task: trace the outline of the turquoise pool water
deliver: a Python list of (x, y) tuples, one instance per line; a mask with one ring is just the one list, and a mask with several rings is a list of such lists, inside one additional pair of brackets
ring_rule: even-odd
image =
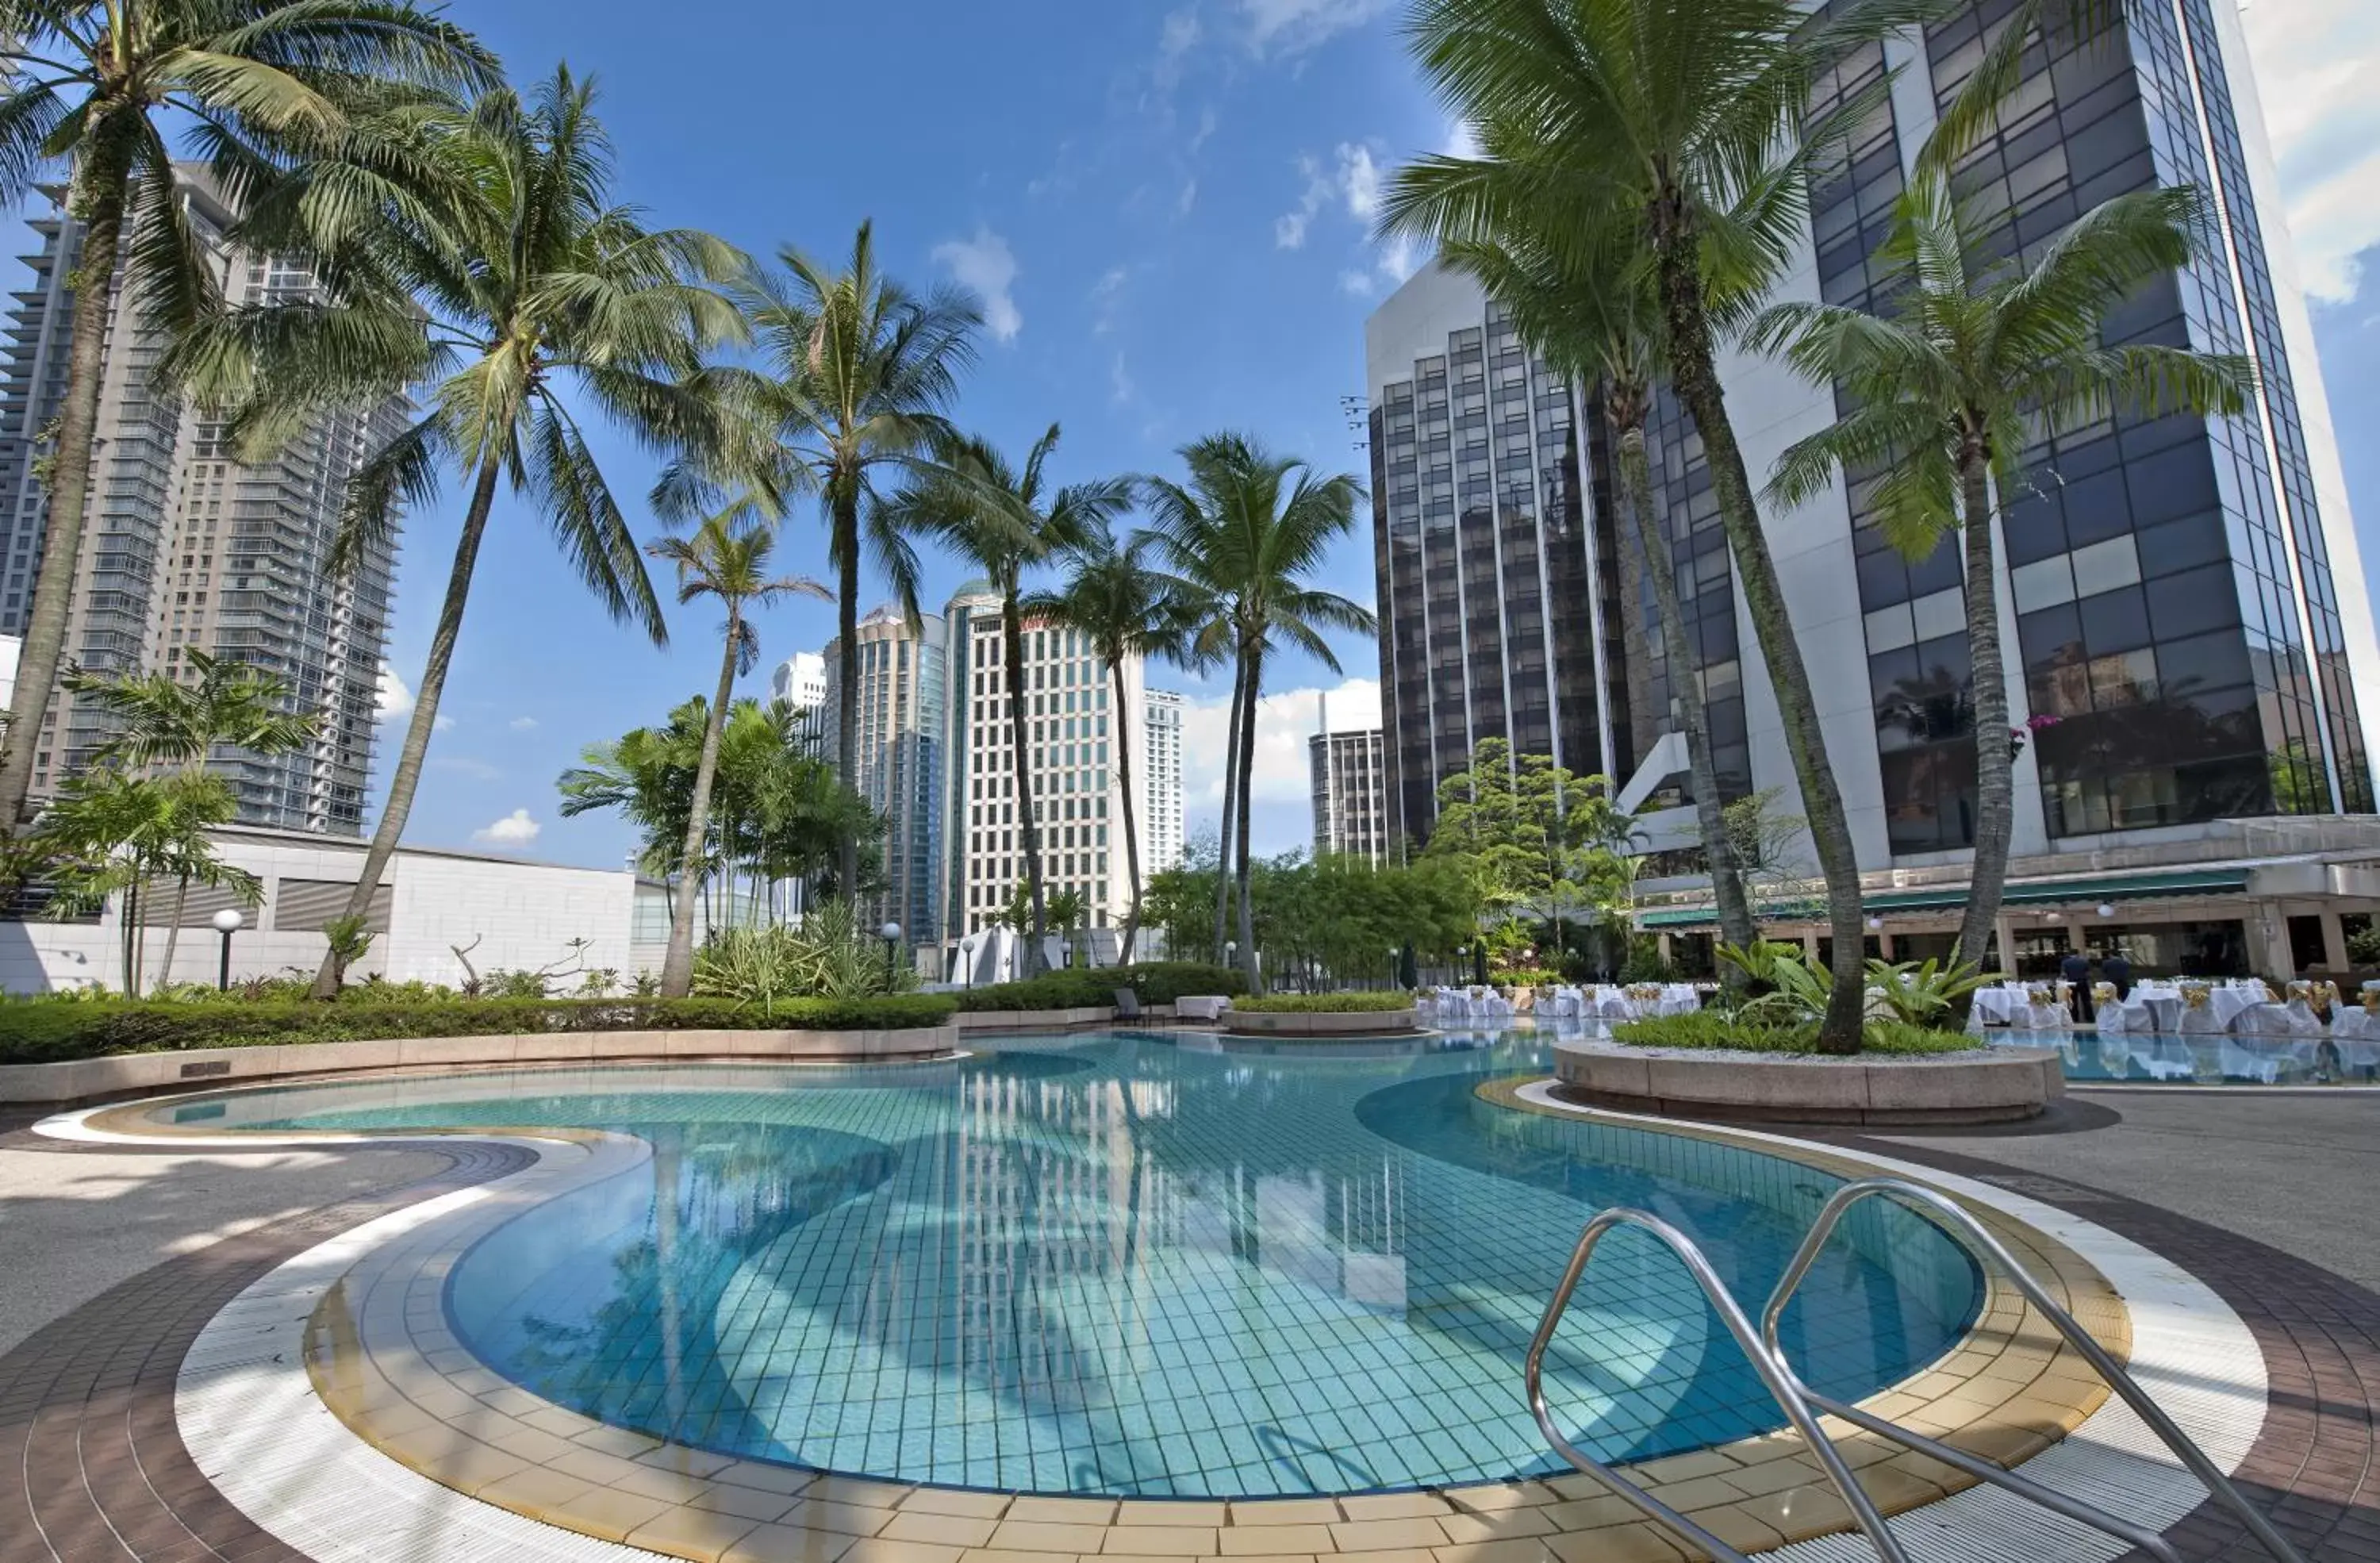
[[(1127, 1035), (1014, 1042), (963, 1062), (862, 1069), (638, 1068), (547, 1070), (230, 1093), (165, 1111), (229, 1127), (588, 1126), (630, 1132), (653, 1145), (650, 1164), (542, 1205), (481, 1240), (452, 1274), (446, 1303), (455, 1330), (492, 1367), (545, 1397), (610, 1422), (713, 1449), (868, 1475), (1029, 1492), (1191, 1496), (1306, 1495), (1492, 1480), (1555, 1469), (1523, 1403), (1521, 1356), (1583, 1221), (1608, 1204), (1645, 1206), (1695, 1235), (1747, 1303), (1756, 1307), (1834, 1180), (1791, 1161), (1682, 1137), (1519, 1113), (1475, 1098), (1482, 1076), (1548, 1070), (1527, 1035), (1476, 1048), (1225, 1051), (1210, 1038)], [(1620, 1232), (1601, 1251), (1556, 1350), (1552, 1399), (1584, 1446), (1609, 1460), (1682, 1451), (1779, 1426), (1782, 1420), (1678, 1264), (1640, 1234)], [(1787, 1315), (1787, 1343), (1818, 1387), (1856, 1399), (1947, 1351), (1974, 1315), (1981, 1284), (1965, 1255), (1919, 1219), (1873, 1202), (1860, 1211)]]

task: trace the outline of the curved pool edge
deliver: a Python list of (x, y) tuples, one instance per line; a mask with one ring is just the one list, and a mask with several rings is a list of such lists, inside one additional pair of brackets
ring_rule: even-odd
[[(792, 1556), (824, 1563), (867, 1538), (924, 1546), (1068, 1553), (1132, 1552), (1321, 1554), (1591, 1534), (1597, 1545), (1620, 1545), (1633, 1513), (1581, 1476), (1345, 1497), (1180, 1500), (1027, 1497), (829, 1474), (664, 1444), (551, 1404), (480, 1364), (449, 1331), (438, 1298), (448, 1270), (468, 1244), (528, 1206), (642, 1163), (644, 1142), (605, 1131), (270, 1133), (128, 1132), (123, 1118), (152, 1110), (167, 1097), (65, 1115), (40, 1127), (79, 1138), (175, 1144), (478, 1139), (528, 1144), (538, 1164), (491, 1185), (411, 1207), (310, 1249), (259, 1282), (213, 1321), (184, 1366), (185, 1431), (209, 1473), (261, 1525), (298, 1502), (249, 1445), (273, 1434), (248, 1412), (226, 1410), (225, 1375), (271, 1378), (279, 1402), (304, 1406), (319, 1456), (335, 1451), (386, 1484), (397, 1470), (425, 1484), (409, 1503), (450, 1504), (688, 1558)], [(1987, 1295), (1974, 1329), (1946, 1357), (1863, 1402), (1894, 1417), (1934, 1416), (1953, 1440), (2003, 1463), (2020, 1463), (2107, 1415), (2105, 1388), (2059, 1356), (2065, 1346), (2006, 1292)], [(1848, 1515), (1793, 1436), (1772, 1434), (1633, 1467), (1655, 1492), (1750, 1550), (1844, 1530)], [(2079, 1251), (2007, 1208), (2016, 1198), (1975, 1185), (1955, 1191), (2045, 1262), (2093, 1332), (2119, 1350), (2136, 1344), (2122, 1292)], [(1830, 1428), (1888, 1512), (1942, 1502), (1965, 1478), (1846, 1428)], [(1779, 1155), (1831, 1171), (1873, 1171), (1880, 1160), (1768, 1134), (1597, 1115)], [(1573, 1109), (1522, 1102), (1513, 1089), (1503, 1106), (1562, 1115)], [(1265, 1537), (1219, 1537), (1220, 1530), (1281, 1526)], [(279, 1347), (268, 1363), (255, 1361), (260, 1330)], [(1896, 1166), (1938, 1187), (1963, 1181)], [(238, 1405), (254, 1404), (267, 1386), (249, 1384)]]

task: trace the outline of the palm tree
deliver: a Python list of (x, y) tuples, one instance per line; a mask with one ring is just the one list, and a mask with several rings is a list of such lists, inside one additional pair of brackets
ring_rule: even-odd
[[(716, 442), (722, 426), (716, 387), (706, 379), (704, 354), (744, 334), (732, 301), (708, 284), (742, 272), (749, 262), (725, 243), (698, 230), (649, 230), (632, 209), (612, 203), (613, 149), (593, 112), (595, 87), (560, 67), (526, 102), (510, 91), (492, 92), (431, 127), (436, 151), (455, 173), (456, 199), (436, 223), (394, 223), (369, 236), (359, 262), (429, 310), (430, 411), (364, 464), (351, 484), (334, 559), (345, 565), (392, 531), (400, 502), (427, 500), (448, 465), (470, 475), (471, 490), (423, 674), (385, 806), (346, 912), (364, 915), (408, 818), (493, 502), (506, 477), (552, 528), (563, 553), (608, 612), (666, 644), (662, 614), (633, 534), (583, 433), (573, 405), (593, 406), (644, 446), (670, 455)], [(407, 372), (350, 330), (342, 311), (329, 311), (271, 337), (275, 357), (257, 376), (269, 403), (248, 426), (269, 433), (305, 410), (380, 394)], [(313, 987), (318, 997), (335, 992), (335, 971), (327, 958)]]
[[(1565, 251), (1533, 236), (1451, 242), (1442, 252), (1449, 264), (1474, 274), (1509, 313), (1519, 334), (1557, 371), (1598, 392), (1621, 475), (1620, 495), (1644, 569), (1651, 578), (1672, 700), (1685, 739), (1700, 836), (1706, 854), (1721, 939), (1748, 950), (1758, 936), (1750, 903), (1731, 854), (1695, 669), (1659, 503), (1652, 488), (1644, 431), (1652, 403), (1660, 321), (1642, 270), (1631, 266), (1623, 236), (1606, 233), (1600, 242)], [(1742, 974), (1730, 964), (1722, 977), (1734, 987)]]
[[(875, 475), (887, 466), (912, 471), (928, 450), (952, 434), (945, 414), (974, 356), (973, 332), (982, 320), (978, 305), (963, 291), (939, 287), (919, 297), (877, 270), (870, 223), (860, 224), (846, 268), (840, 272), (791, 248), (781, 251), (782, 275), (751, 270), (734, 289), (757, 341), (762, 367), (735, 378), (747, 439), (722, 460), (689, 466), (669, 476), (657, 497), (665, 512), (698, 506), (719, 481), (767, 493), (780, 515), (796, 493), (814, 490), (823, 503), (838, 600), (837, 771), (848, 787), (857, 777), (858, 610), (861, 552), (869, 552), (912, 619), (916, 614), (916, 564), (897, 527), (886, 523)], [(859, 879), (858, 834), (853, 830), (840, 842), (838, 878), (847, 895)]]
[(1305, 583), (1322, 568), (1331, 541), (1353, 527), (1364, 490), (1351, 475), (1318, 478), (1305, 461), (1272, 455), (1243, 434), (1217, 434), (1196, 442), (1180, 452), (1189, 470), (1187, 485), (1154, 478), (1144, 484), (1153, 544), (1171, 569), (1171, 588), (1203, 626), (1192, 642), (1192, 655), (1232, 656), (1236, 672), (1232, 751), (1227, 757), (1225, 811), (1234, 833), (1235, 887), (1241, 963), (1253, 988), (1259, 983), (1250, 890), (1250, 797), (1257, 718), (1267, 653), (1282, 643), (1302, 649), (1334, 673), (1342, 670), (1323, 630), (1372, 635), (1377, 627), (1371, 612), (1338, 594), (1318, 590)]
[[(650, 545), (648, 552), (676, 565), (681, 605), (706, 596), (718, 598), (725, 608), (724, 648), (716, 693), (703, 733), (680, 861), (692, 864), (703, 850), (710, 821), (710, 794), (735, 679), (757, 661), (759, 639), (747, 612), (793, 593), (830, 599), (829, 589), (806, 576), (771, 576), (767, 571), (775, 544), (773, 534), (754, 524), (748, 503), (710, 516), (690, 538), (669, 538)], [(662, 998), (684, 998), (692, 988), (693, 895), (678, 896), (660, 984)]]
[(1070, 573), (1061, 590), (1036, 594), (1026, 603), (1026, 611), (1075, 629), (1085, 636), (1106, 671), (1119, 721), (1116, 726), (1129, 896), (1121, 943), (1121, 963), (1133, 962), (1140, 914), (1141, 881), (1133, 781), (1132, 735), (1135, 726), (1126, 711), (1125, 665), (1128, 660), (1185, 657), (1191, 624), (1184, 606), (1163, 575), (1148, 564), (1148, 539), (1137, 537), (1122, 544), (1105, 525), (1089, 527), (1065, 550)]
[(1797, 442), (1781, 456), (1770, 489), (1782, 505), (1797, 505), (1828, 489), (1839, 469), (1850, 484), (1875, 476), (1870, 501), (1884, 538), (1907, 559), (1923, 560), (1954, 529), (1962, 532), (1978, 787), (1973, 878), (1954, 958), (1981, 963), (2001, 904), (2013, 824), (2013, 757), (1997, 589), (1993, 527), (1998, 505), (2023, 488), (2023, 454), (2042, 426), (2070, 427), (2126, 407), (2147, 414), (2238, 415), (2251, 404), (2255, 376), (2248, 359), (2157, 345), (2103, 347), (2102, 322), (2146, 284), (2189, 263), (2204, 214), (2193, 189), (2150, 189), (2116, 197), (2085, 213), (2031, 259), (2003, 257), (1996, 227), (1961, 210), (1940, 177), (1924, 174), (1902, 192), (1880, 258), (1888, 269), (1884, 314), (1806, 301), (1777, 305), (1757, 321), (1750, 337), (1821, 387), (1840, 387), (1852, 410), (1831, 428)]
[(1717, 369), (1715, 305), (1759, 296), (1779, 273), (1799, 233), (1810, 163), (1887, 102), (1885, 81), (1805, 123), (1815, 92), (1852, 53), (1933, 15), (1937, 0), (1849, 0), (1815, 17), (1796, 0), (1415, 0), (1407, 25), (1417, 57), (1448, 109), (1481, 127), (1482, 157), (1427, 157), (1397, 172), (1382, 206), (1385, 230), (1452, 240), (1596, 233), (1614, 220), (1630, 225), (1634, 260), (1648, 272), (1662, 322), (1661, 364), (1701, 439), (1744, 607), (1755, 628), (1828, 888), (1835, 980), (1820, 1046), (1852, 1052), (1861, 1043), (1864, 934), (1858, 861), (1814, 699)]
[(1008, 702), (1018, 831), (1034, 924), (1023, 976), (1032, 976), (1047, 930), (1047, 909), (1041, 870), (1038, 811), (1030, 777), (1033, 753), (1024, 661), (1022, 585), (1024, 575), (1095, 531), (1105, 531), (1132, 503), (1132, 482), (1123, 479), (1096, 479), (1054, 489), (1046, 466), (1060, 440), (1060, 427), (1053, 423), (1028, 452), (1021, 471), (981, 438), (947, 436), (935, 444), (936, 467), (917, 473), (884, 506), (885, 525), (901, 534), (934, 537), (989, 580), (1001, 598), (1004, 683)]
[[(320, 728), (320, 718), (287, 710), (291, 697), (285, 683), (273, 673), (191, 648), (186, 654), (187, 681), (167, 672), (92, 673), (71, 670), (63, 683), (89, 707), (106, 712), (125, 724), (118, 735), (101, 746), (95, 757), (140, 771), (167, 766), (185, 776), (198, 774), (218, 745), (271, 757), (304, 748)], [(170, 978), (190, 880), (187, 875), (179, 877), (160, 970)]]
[(0, 739), (0, 832), (19, 823), (63, 651), (85, 518), (113, 300), (119, 291), (136, 311), (140, 331), (172, 336), (193, 329), (222, 308), (219, 284), (177, 193), (174, 154), (158, 122), (170, 112), (184, 119), (219, 191), (237, 208), (305, 151), (341, 135), (357, 103), (387, 99), (386, 82), (432, 90), (473, 90), (499, 80), (497, 62), (467, 33), (400, 0), (0, 0), (0, 60), (7, 69), (6, 95), (0, 99), (0, 200), (21, 205), (57, 157), (72, 161), (66, 210), (82, 228), (67, 371), (45, 483), (49, 497), (42, 558), (5, 739)]

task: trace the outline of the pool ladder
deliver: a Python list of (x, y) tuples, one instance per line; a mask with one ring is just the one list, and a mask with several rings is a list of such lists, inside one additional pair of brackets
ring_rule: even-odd
[(1820, 1393), (1802, 1384), (1778, 1341), (1780, 1315), (1846, 1211), (1864, 1199), (1882, 1198), (1912, 1208), (2012, 1283), (2223, 1506), (2234, 1513), (2278, 1563), (2305, 1563), (2301, 1555), (2130, 1375), (1969, 1212), (1942, 1193), (1902, 1180), (1878, 1178), (1849, 1182), (1827, 1201), (1767, 1301), (1758, 1331), (1694, 1241), (1656, 1216), (1633, 1208), (1607, 1208), (1588, 1221), (1531, 1343), (1524, 1369), (1531, 1412), (1555, 1452), (1673, 1534), (1719, 1563), (1750, 1563), (1742, 1552), (1568, 1441), (1554, 1421), (1542, 1385), (1543, 1359), (1585, 1268), (1601, 1238), (1621, 1225), (1641, 1229), (1676, 1254), (1788, 1419), (1809, 1446), (1883, 1563), (1909, 1563), (1909, 1556), (1817, 1420), (1827, 1413), (2016, 1494), (2072, 1521), (2095, 1528), (2165, 1563), (2180, 1563), (2177, 1552), (2161, 1535), (2092, 1504)]

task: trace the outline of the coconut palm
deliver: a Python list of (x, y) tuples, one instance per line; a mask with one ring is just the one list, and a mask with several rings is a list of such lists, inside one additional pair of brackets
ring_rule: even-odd
[(1038, 810), (1031, 782), (1033, 745), (1024, 665), (1022, 580), (1027, 573), (1095, 531), (1106, 531), (1132, 504), (1132, 482), (1123, 479), (1096, 479), (1055, 488), (1046, 469), (1061, 436), (1053, 423), (1029, 451), (1020, 470), (980, 437), (946, 436), (935, 443), (935, 467), (917, 473), (884, 506), (884, 523), (904, 536), (931, 537), (965, 560), (991, 584), (1001, 600), (1004, 683), (1008, 703), (1019, 838), (1033, 925), (1024, 975), (1033, 975), (1047, 929), (1047, 907), (1041, 870)]
[(1663, 370), (1701, 439), (1743, 604), (1756, 632), (1827, 884), (1835, 981), (1820, 1043), (1830, 1051), (1860, 1047), (1864, 926), (1857, 857), (1803, 660), (1718, 376), (1714, 296), (1728, 303), (1765, 292), (1800, 235), (1811, 160), (1883, 107), (1885, 82), (1811, 117), (1813, 95), (1853, 53), (1936, 14), (1939, 0), (1849, 0), (1815, 16), (1795, 0), (1415, 0), (1407, 25), (1419, 63), (1448, 109), (1482, 128), (1480, 156), (1423, 158), (1394, 175), (1382, 206), (1386, 230), (1449, 240), (1599, 233), (1609, 221), (1627, 223), (1659, 307)]
[[(1652, 406), (1660, 321), (1643, 270), (1633, 265), (1622, 237), (1607, 233), (1599, 243), (1560, 249), (1534, 236), (1451, 242), (1442, 251), (1447, 262), (1477, 277), (1486, 291), (1504, 306), (1517, 332), (1558, 373), (1597, 388), (1621, 475), (1620, 498), (1642, 566), (1652, 581), (1669, 683), (1687, 748), (1699, 830), (1708, 862), (1721, 939), (1747, 950), (1757, 936), (1750, 903), (1730, 850), (1700, 693), (1660, 506), (1652, 488), (1644, 429)], [(1732, 984), (1742, 975), (1730, 966), (1723, 975)]]
[[(733, 378), (746, 439), (719, 459), (685, 466), (666, 477), (656, 502), (672, 514), (699, 508), (721, 482), (767, 494), (779, 515), (801, 492), (816, 492), (824, 510), (838, 601), (837, 772), (849, 786), (857, 777), (858, 605), (863, 551), (890, 581), (905, 612), (916, 617), (917, 565), (898, 527), (888, 523), (877, 487), (877, 474), (888, 466), (909, 472), (951, 429), (944, 416), (974, 356), (973, 333), (982, 316), (971, 295), (943, 286), (917, 295), (877, 270), (870, 224), (861, 224), (843, 271), (790, 248), (781, 251), (782, 273), (751, 271), (734, 290), (757, 340), (759, 368)], [(859, 877), (859, 833), (848, 831), (838, 848), (838, 878), (847, 894)]]
[(1163, 574), (1149, 566), (1148, 539), (1137, 538), (1120, 543), (1112, 530), (1104, 525), (1089, 527), (1064, 550), (1068, 575), (1061, 589), (1033, 595), (1026, 611), (1075, 629), (1086, 637), (1106, 672), (1117, 716), (1116, 733), (1129, 895), (1119, 955), (1123, 964), (1132, 963), (1140, 917), (1141, 885), (1133, 776), (1132, 737), (1136, 726), (1126, 710), (1125, 665), (1128, 660), (1185, 657), (1191, 625), (1186, 608)]
[(1268, 652), (1283, 645), (1302, 649), (1334, 673), (1342, 670), (1323, 631), (1370, 634), (1378, 629), (1372, 612), (1342, 596), (1310, 587), (1335, 539), (1352, 528), (1365, 491), (1353, 476), (1318, 477), (1305, 461), (1273, 455), (1242, 434), (1209, 435), (1181, 450), (1189, 481), (1149, 479), (1143, 487), (1154, 546), (1171, 572), (1171, 588), (1200, 626), (1190, 643), (1193, 656), (1231, 656), (1234, 665), (1234, 718), (1226, 769), (1226, 816), (1234, 832), (1226, 866), (1233, 869), (1241, 963), (1254, 988), (1258, 980), (1250, 892), (1250, 797), (1257, 709)]
[(2248, 407), (2255, 378), (2248, 359), (2157, 345), (2102, 346), (2102, 322), (2144, 285), (2189, 263), (2204, 216), (2192, 189), (2150, 189), (2116, 197), (2082, 215), (2030, 260), (2004, 257), (1988, 223), (1960, 208), (1939, 177), (1925, 174), (1903, 190), (1879, 258), (1887, 265), (1884, 314), (1812, 302), (1779, 304), (1759, 319), (1749, 337), (1822, 387), (1840, 387), (1852, 409), (1831, 428), (1795, 443), (1780, 458), (1770, 491), (1788, 507), (1825, 491), (1839, 471), (1854, 485), (1873, 478), (1870, 503), (1885, 539), (1909, 560), (1926, 558), (1950, 531), (1961, 532), (1978, 781), (1973, 872), (1954, 959), (1981, 963), (2002, 901), (2012, 827), (2013, 758), (1997, 590), (1993, 524), (2000, 505), (2023, 488), (2023, 454), (2045, 425), (2067, 427), (2103, 418), (2118, 408), (2148, 414), (2237, 415)]
[[(676, 566), (681, 604), (713, 596), (725, 607), (724, 648), (716, 693), (704, 728), (681, 861), (693, 862), (702, 850), (709, 829), (711, 789), (735, 679), (757, 662), (759, 640), (747, 611), (795, 594), (828, 599), (832, 594), (819, 582), (798, 576), (771, 576), (768, 569), (776, 541), (772, 533), (758, 525), (747, 503), (710, 516), (690, 538), (667, 538), (650, 546), (648, 552)], [(693, 897), (682, 894), (676, 901), (661, 980), (662, 996), (675, 999), (690, 992), (692, 976)]]
[(60, 666), (91, 485), (93, 444), (115, 297), (120, 293), (136, 313), (139, 330), (171, 339), (221, 309), (220, 285), (186, 213), (163, 120), (179, 120), (222, 195), (237, 208), (305, 150), (340, 136), (358, 101), (386, 101), (389, 84), (469, 91), (498, 80), (496, 61), (465, 31), (398, 0), (0, 0), (0, 57), (8, 79), (0, 104), (0, 201), (19, 206), (59, 158), (70, 161), (66, 211), (82, 228), (67, 363), (45, 484), (49, 496), (42, 557), (5, 740), (0, 740), (0, 831), (14, 830), (21, 818), (43, 718)]
[[(363, 915), (408, 818), (495, 496), (507, 479), (552, 528), (564, 555), (609, 613), (666, 644), (666, 626), (637, 542), (578, 421), (577, 407), (593, 407), (638, 442), (667, 455), (716, 442), (721, 423), (716, 388), (706, 379), (705, 354), (744, 335), (741, 316), (713, 284), (748, 267), (741, 253), (701, 231), (648, 229), (634, 210), (612, 202), (613, 149), (594, 113), (595, 87), (561, 67), (525, 101), (511, 91), (492, 92), (431, 127), (433, 151), (455, 174), (456, 198), (435, 223), (395, 222), (369, 236), (358, 264), (428, 309), (429, 412), (361, 466), (348, 491), (334, 561), (346, 566), (392, 534), (400, 503), (427, 501), (448, 466), (469, 475), (470, 493), (412, 714), (380, 821), (347, 909)], [(405, 370), (370, 348), (383, 339), (347, 329), (345, 311), (321, 311), (305, 329), (279, 329), (257, 382), (268, 401), (244, 425), (261, 439), (314, 409), (382, 393)], [(326, 959), (314, 986), (321, 997), (335, 991), (335, 971)]]

